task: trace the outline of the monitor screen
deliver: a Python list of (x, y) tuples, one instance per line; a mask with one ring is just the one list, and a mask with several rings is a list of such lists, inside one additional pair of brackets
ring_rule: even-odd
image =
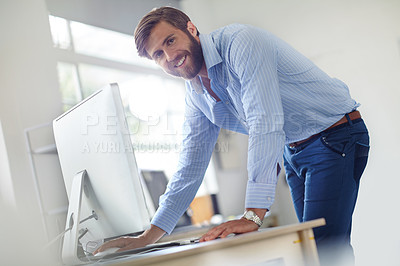
[[(118, 86), (117, 84), (110, 84), (95, 93), (53, 121), (54, 134), (65, 185), (71, 206), (72, 197), (78, 198), (77, 193), (71, 191), (74, 178), (77, 174), (86, 171), (86, 180), (83, 185), (80, 208), (79, 242), (83, 251), (91, 252), (98, 247), (104, 239), (142, 231), (150, 226), (150, 216), (146, 204), (132, 145)], [(97, 217), (81, 222), (88, 217), (92, 217), (92, 213)], [(67, 228), (72, 221), (67, 217)]]

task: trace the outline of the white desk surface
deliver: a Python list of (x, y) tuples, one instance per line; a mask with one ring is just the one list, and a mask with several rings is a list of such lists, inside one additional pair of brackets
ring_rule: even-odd
[(312, 228), (325, 225), (325, 219), (318, 219), (312, 221), (290, 225), (263, 229), (258, 231), (221, 239), (191, 245), (175, 247), (140, 255), (133, 255), (98, 264), (123, 266), (134, 265), (171, 265), (175, 266), (182, 265), (258, 265), (283, 265), (288, 266), (315, 265), (319, 265), (318, 257)]

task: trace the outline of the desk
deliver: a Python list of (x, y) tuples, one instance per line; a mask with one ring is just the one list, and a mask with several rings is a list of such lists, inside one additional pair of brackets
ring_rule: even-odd
[(223, 239), (219, 239), (207, 242), (184, 246), (176, 247), (141, 255), (133, 255), (126, 258), (122, 258), (103, 264), (106, 265), (124, 266), (143, 265), (177, 266), (216, 265), (240, 265), (259, 266), (263, 265), (274, 266), (315, 266), (319, 265), (319, 261), (312, 228), (321, 226), (325, 224), (325, 219), (318, 219), (308, 222), (271, 228), (261, 229), (258, 231), (234, 236)]

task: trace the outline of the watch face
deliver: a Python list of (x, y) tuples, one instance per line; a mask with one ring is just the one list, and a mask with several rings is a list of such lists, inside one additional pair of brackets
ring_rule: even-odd
[(245, 218), (248, 219), (250, 219), (255, 215), (253, 211), (247, 211), (245, 214)]
[(262, 221), (260, 219), (256, 214), (255, 212), (251, 211), (246, 211), (243, 216), (243, 218), (244, 218), (251, 221), (255, 222), (259, 227), (262, 225)]

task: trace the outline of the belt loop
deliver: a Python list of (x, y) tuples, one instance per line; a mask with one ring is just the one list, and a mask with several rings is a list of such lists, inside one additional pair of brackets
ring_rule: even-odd
[(348, 121), (350, 126), (354, 125), (353, 124), (353, 123), (348, 114), (347, 112), (345, 115)]

